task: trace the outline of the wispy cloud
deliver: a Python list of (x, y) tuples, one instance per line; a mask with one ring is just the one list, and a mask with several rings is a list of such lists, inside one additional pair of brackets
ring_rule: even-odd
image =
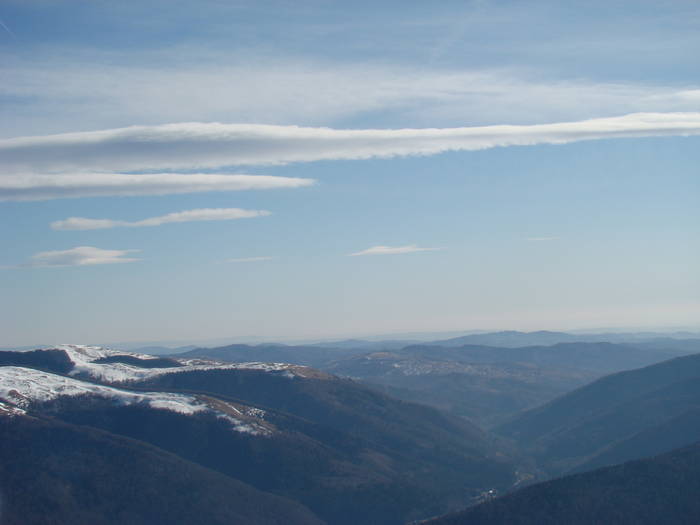
[[(123, 56), (113, 50), (109, 55), (78, 53), (70, 49), (56, 49), (31, 61), (8, 58), (0, 64), (0, 77), (13, 81), (0, 83), (0, 95), (14, 100), (0, 109), (0, 119), (16, 120), (22, 134), (32, 134), (38, 129), (60, 131), (71, 128), (78, 113), (85, 130), (141, 123), (224, 120), (245, 122), (328, 125), (346, 118), (379, 118), (390, 126), (425, 125), (455, 126), (462, 122), (477, 124), (500, 122), (527, 123), (572, 120), (645, 111), (696, 111), (700, 92), (694, 83), (685, 86), (586, 81), (577, 69), (569, 79), (536, 71), (524, 72), (522, 67), (478, 68), (411, 67), (404, 64), (327, 61), (288, 55), (277, 61), (258, 55), (246, 61), (210, 50), (205, 57), (185, 46), (165, 52), (141, 53), (135, 65), (132, 54)], [(436, 34), (444, 34), (444, 28), (435, 27)], [(546, 42), (547, 55), (551, 49), (551, 42)], [(162, 89), (175, 84), (180, 89)]]
[(16, 39), (16, 36), (13, 31), (11, 31), (7, 25), (0, 19), (0, 27), (1, 27), (14, 39)]
[(558, 237), (553, 237), (549, 236), (551, 237), (529, 237), (525, 239), (526, 241), (537, 242), (542, 242), (553, 241), (558, 239)]
[(94, 219), (78, 217), (72, 217), (50, 223), (53, 230), (87, 230), (106, 229), (118, 227), (146, 227), (159, 226), (164, 224), (200, 221), (215, 221), (232, 220), (267, 216), (272, 213), (265, 210), (249, 210), (237, 208), (221, 208), (217, 209), (197, 209), (182, 211), (136, 221), (127, 221), (104, 219)]
[(81, 246), (66, 250), (41, 252), (33, 255), (28, 263), (21, 265), (21, 267), (56, 267), (77, 266), (98, 265), (105, 264), (126, 263), (138, 261), (139, 259), (131, 257), (127, 257), (128, 254), (140, 251), (131, 249), (125, 250), (108, 250), (87, 246)]
[[(117, 171), (176, 170), (224, 167), (238, 165), (266, 165), (327, 160), (383, 158), (413, 155), (433, 155), (448, 151), (480, 150), (497, 147), (560, 144), (588, 140), (664, 136), (700, 135), (700, 113), (638, 113), (618, 117), (535, 125), (501, 125), (437, 129), (357, 130), (243, 124), (185, 123), (154, 126), (138, 126), (108, 130), (0, 140), (0, 168), (4, 173), (43, 174)], [(148, 186), (146, 175), (118, 175), (110, 179), (100, 178), (102, 190), (109, 179), (114, 184), (127, 184), (131, 190), (138, 181)], [(171, 175), (181, 184), (195, 183), (197, 177)], [(246, 176), (247, 185), (252, 185), (256, 177)], [(301, 179), (295, 179), (294, 185), (309, 184)], [(62, 179), (56, 177), (51, 184), (60, 185)], [(270, 184), (271, 179), (259, 179), (264, 184)], [(15, 186), (25, 179), (14, 179)]]
[(442, 250), (442, 248), (430, 248), (420, 247), (416, 245), (409, 245), (392, 247), (380, 245), (381, 246), (376, 246), (354, 253), (348, 255), (351, 256), (380, 255), (385, 255), (404, 254), (418, 252), (433, 251)]
[(305, 187), (315, 183), (313, 179), (254, 175), (192, 174), (175, 174), (171, 173), (151, 174), (86, 173), (78, 175), (70, 174), (30, 174), (0, 175), (0, 201), (32, 201), (68, 198), (112, 196), (128, 196), (159, 195), (222, 191), (260, 190)]
[(256, 262), (272, 260), (276, 257), (268, 256), (259, 256), (257, 257), (234, 258), (226, 260), (226, 262), (233, 263), (243, 263)]

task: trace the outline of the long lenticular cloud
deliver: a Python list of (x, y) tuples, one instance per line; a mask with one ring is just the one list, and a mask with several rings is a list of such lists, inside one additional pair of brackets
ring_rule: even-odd
[(74, 217), (52, 222), (50, 226), (55, 230), (88, 230), (107, 229), (119, 227), (153, 227), (171, 223), (233, 220), (269, 216), (270, 212), (266, 210), (249, 210), (237, 208), (207, 208), (182, 211), (136, 221), (129, 221), (106, 219), (95, 219), (79, 217)]
[(419, 247), (415, 245), (397, 246), (393, 247), (380, 245), (381, 246), (376, 246), (357, 252), (349, 254), (349, 256), (387, 255), (394, 255), (430, 251), (438, 251), (444, 248), (433, 248)]
[(325, 160), (360, 159), (413, 155), (431, 155), (447, 151), (476, 150), (498, 147), (567, 143), (588, 140), (623, 138), (700, 135), (700, 112), (687, 113), (638, 113), (617, 117), (572, 122), (532, 125), (502, 125), (440, 129), (354, 130), (263, 125), (204, 123), (185, 123), (154, 126), (138, 126), (108, 130), (0, 140), (0, 171), (6, 173), (32, 173), (36, 174), (154, 170), (176, 170), (248, 165), (268, 165)]
[(136, 262), (140, 259), (132, 257), (126, 255), (140, 250), (129, 249), (125, 250), (104, 249), (88, 246), (80, 246), (71, 249), (63, 250), (41, 252), (31, 256), (30, 262), (19, 266), (16, 268), (29, 267), (53, 267), (82, 266)]
[(150, 174), (84, 173), (79, 175), (49, 174), (38, 175), (32, 174), (0, 175), (0, 201), (31, 201), (67, 198), (113, 196), (163, 195), (216, 191), (260, 190), (303, 187), (315, 184), (312, 179), (269, 176), (205, 174), (174, 174), (168, 173)]

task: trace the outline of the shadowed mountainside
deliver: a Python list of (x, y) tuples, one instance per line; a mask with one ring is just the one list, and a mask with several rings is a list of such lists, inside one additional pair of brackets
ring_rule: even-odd
[(659, 453), (700, 440), (694, 416), (700, 408), (700, 355), (689, 355), (643, 368), (610, 375), (561, 397), (543, 406), (527, 412), (498, 428), (497, 432), (514, 440), (536, 457), (539, 464), (553, 475), (588, 465), (594, 467)]
[(700, 519), (700, 443), (653, 458), (635, 461), (586, 473), (574, 475), (527, 487), (515, 492), (455, 514), (446, 516), (427, 522), (431, 525), (580, 525), (600, 524), (611, 525), (656, 525), (660, 524), (695, 525)]
[(135, 525), (159, 525), (199, 523), (215, 524), (246, 523), (253, 525), (319, 524), (323, 523), (313, 513), (296, 502), (263, 492), (231, 478), (144, 443), (88, 427), (25, 416), (0, 417), (0, 493), (3, 525), (114, 525), (127, 523)]

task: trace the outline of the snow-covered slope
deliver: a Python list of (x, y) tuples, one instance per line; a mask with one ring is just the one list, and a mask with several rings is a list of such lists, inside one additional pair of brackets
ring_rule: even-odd
[(271, 426), (264, 422), (264, 411), (202, 396), (162, 392), (136, 392), (87, 382), (72, 378), (23, 367), (5, 366), (0, 368), (0, 411), (7, 415), (17, 415), (31, 407), (32, 403), (50, 401), (62, 396), (92, 395), (113, 400), (116, 403), (124, 405), (143, 403), (155, 409), (163, 409), (189, 415), (202, 412), (210, 412), (229, 421), (235, 431), (266, 435), (271, 433)]
[(18, 415), (23, 415), (27, 413), (22, 409), (8, 403), (0, 401), (0, 417), (10, 417)]
[(319, 372), (302, 366), (282, 363), (224, 363), (201, 359), (165, 359), (149, 355), (86, 345), (62, 344), (43, 350), (59, 350), (65, 353), (73, 364), (67, 376), (23, 366), (0, 366), (0, 414), (5, 416), (20, 415), (34, 403), (50, 401), (62, 396), (92, 395), (110, 399), (119, 404), (127, 405), (143, 403), (155, 409), (164, 409), (184, 414), (210, 412), (229, 421), (235, 430), (260, 435), (269, 435), (274, 428), (264, 420), (265, 413), (260, 409), (212, 398), (207, 396), (160, 392), (129, 391), (128, 382), (144, 380), (161, 375), (195, 371), (220, 370), (259, 370), (292, 379), (297, 376), (308, 377)]
[(66, 353), (75, 366), (71, 371), (69, 375), (84, 375), (97, 380), (112, 383), (143, 380), (159, 375), (200, 370), (225, 369), (252, 369), (278, 373), (291, 378), (297, 375), (304, 375), (303, 371), (304, 367), (282, 363), (259, 363), (261, 362), (227, 364), (208, 360), (194, 359), (172, 359), (182, 365), (177, 367), (155, 368), (146, 368), (124, 363), (98, 363), (100, 359), (119, 356), (128, 356), (143, 360), (157, 360), (155, 356), (127, 352), (95, 346), (66, 344), (53, 347)]

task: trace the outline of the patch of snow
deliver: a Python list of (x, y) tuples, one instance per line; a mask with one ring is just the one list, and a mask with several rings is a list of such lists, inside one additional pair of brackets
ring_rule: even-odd
[(271, 435), (273, 433), (267, 428), (254, 422), (245, 422), (226, 414), (219, 414), (219, 418), (228, 420), (231, 424), (234, 430), (244, 433), (267, 436)]
[(13, 417), (26, 414), (26, 411), (22, 409), (7, 403), (0, 402), (0, 417)]
[(94, 362), (103, 358), (123, 355), (145, 360), (158, 358), (156, 356), (113, 350), (95, 346), (62, 344), (54, 348), (64, 351), (75, 365), (69, 375), (85, 375), (94, 379), (111, 383), (118, 383), (130, 381), (139, 381), (162, 375), (169, 374), (205, 370), (224, 370), (228, 369), (251, 370), (260, 370), (268, 372), (282, 372), (282, 376), (289, 378), (295, 377), (293, 371), (300, 366), (284, 363), (265, 363), (261, 362), (239, 363), (225, 363), (200, 359), (184, 359), (172, 358), (183, 366), (176, 367), (156, 368), (143, 368), (136, 365), (121, 363), (98, 363)]
[(64, 350), (75, 363), (82, 362), (90, 362), (98, 359), (121, 355), (126, 355), (145, 360), (152, 359), (157, 359), (158, 357), (152, 355), (121, 351), (98, 346), (70, 344), (61, 344), (53, 348)]
[(245, 412), (246, 416), (254, 417), (260, 419), (264, 419), (266, 413), (265, 410), (253, 407), (249, 407)]
[(252, 424), (243, 419), (238, 419), (214, 409), (205, 402), (192, 395), (161, 392), (133, 392), (117, 388), (89, 383), (76, 379), (22, 367), (6, 366), (0, 368), (0, 408), (13, 404), (21, 413), (34, 402), (42, 402), (54, 400), (62, 396), (93, 395), (113, 400), (118, 403), (126, 405), (145, 403), (154, 409), (163, 409), (187, 415), (202, 412), (213, 412), (231, 422), (233, 430), (260, 435), (267, 435), (271, 433), (269, 429)]
[(132, 404), (144, 402), (155, 408), (165, 408), (172, 411), (188, 414), (206, 410), (207, 406), (200, 403), (192, 396), (181, 394), (153, 392), (137, 393), (106, 386), (93, 384), (67, 377), (22, 367), (7, 366), (0, 368), (0, 398), (8, 401), (23, 408), (34, 402), (50, 401), (62, 396), (74, 396), (86, 394), (112, 399), (123, 404)]

